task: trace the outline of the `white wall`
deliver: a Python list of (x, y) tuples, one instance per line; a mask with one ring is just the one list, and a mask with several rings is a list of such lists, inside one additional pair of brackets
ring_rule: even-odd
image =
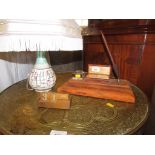
[(35, 61), (36, 53), (34, 52), (0, 52), (0, 92), (1, 92), (8, 87), (13, 84), (17, 82), (27, 78), (28, 72), (29, 74), (33, 66)]

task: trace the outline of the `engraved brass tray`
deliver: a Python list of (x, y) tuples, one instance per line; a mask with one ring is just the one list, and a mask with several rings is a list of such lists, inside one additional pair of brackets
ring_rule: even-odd
[[(88, 135), (119, 134), (130, 134), (134, 133), (143, 126), (147, 118), (148, 114), (148, 104), (147, 99), (143, 92), (134, 85), (132, 87), (136, 100), (136, 104), (131, 104), (117, 101), (100, 99), (95, 98), (72, 95), (70, 95), (71, 99), (71, 108), (67, 110), (55, 109), (37, 108), (37, 92), (26, 90), (26, 79), (13, 85), (4, 91), (0, 95), (0, 132), (3, 134), (28, 134), (36, 135), (49, 134), (51, 130), (58, 130), (67, 131), (68, 134), (79, 135)], [(57, 74), (57, 81), (53, 91), (54, 91), (61, 85), (71, 77), (71, 73), (65, 73), (61, 74)], [(114, 105), (114, 107), (107, 106), (107, 103), (110, 103)]]

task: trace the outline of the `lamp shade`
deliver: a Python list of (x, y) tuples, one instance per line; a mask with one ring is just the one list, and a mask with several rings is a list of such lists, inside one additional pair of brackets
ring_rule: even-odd
[(67, 50), (65, 51), (82, 50), (83, 46), (81, 32), (80, 28), (76, 22), (74, 20), (70, 19), (56, 19), (54, 20), (45, 21), (31, 20), (0, 20), (0, 51), (6, 52), (11, 51), (34, 51), (38, 50), (37, 48), (38, 46), (41, 51), (52, 51)]

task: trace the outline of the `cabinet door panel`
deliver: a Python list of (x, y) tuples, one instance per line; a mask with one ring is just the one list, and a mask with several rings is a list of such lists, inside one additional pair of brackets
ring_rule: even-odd
[(88, 65), (91, 64), (108, 64), (109, 62), (107, 59), (107, 55), (104, 50), (104, 48), (102, 44), (88, 44), (84, 45), (84, 70), (87, 71), (88, 71)]
[[(138, 45), (136, 46), (132, 45), (110, 44), (109, 47), (114, 60), (118, 67), (120, 74), (120, 78), (129, 80), (131, 82), (135, 84), (137, 84), (138, 77), (139, 73), (139, 68), (141, 63), (142, 51), (142, 45)], [(111, 64), (107, 53), (105, 50), (104, 45), (100, 43), (101, 44), (93, 43), (85, 44), (84, 45), (84, 67), (85, 71), (88, 71), (88, 64)]]

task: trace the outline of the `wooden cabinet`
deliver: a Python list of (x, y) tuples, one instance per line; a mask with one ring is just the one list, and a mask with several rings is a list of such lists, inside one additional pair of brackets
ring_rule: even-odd
[[(153, 89), (153, 85), (155, 84), (155, 20), (104, 20), (106, 21), (97, 22), (96, 28), (103, 31), (107, 40), (110, 49), (113, 57), (115, 61), (118, 66), (120, 74), (120, 78), (129, 80), (140, 88), (150, 97), (151, 97)], [(84, 44), (84, 70), (87, 71), (88, 69), (88, 64), (110, 64), (106, 50), (101, 38), (101, 35), (91, 35), (87, 34), (89, 35), (83, 36)]]

